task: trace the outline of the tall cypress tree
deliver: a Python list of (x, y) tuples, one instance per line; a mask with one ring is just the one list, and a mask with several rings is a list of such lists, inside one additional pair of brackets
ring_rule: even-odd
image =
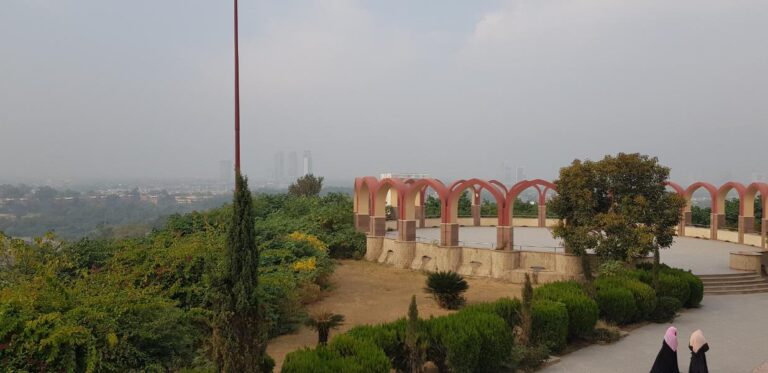
[(238, 172), (236, 176), (236, 186), (234, 195), (232, 219), (229, 229), (226, 249), (227, 261), (220, 283), (220, 298), (214, 326), (213, 345), (214, 358), (219, 372), (260, 372), (266, 344), (266, 334), (262, 329), (259, 307), (258, 286), (259, 253), (257, 249), (255, 234), (255, 219), (252, 198), (246, 179)]

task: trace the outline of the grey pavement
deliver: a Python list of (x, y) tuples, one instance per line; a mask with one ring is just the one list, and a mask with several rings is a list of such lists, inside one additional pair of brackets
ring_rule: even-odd
[[(749, 372), (768, 361), (768, 322), (765, 317), (768, 312), (768, 294), (751, 294), (749, 295), (733, 295), (705, 296), (702, 307), (697, 309), (685, 310), (671, 325), (677, 326), (679, 337), (678, 361), (681, 372), (687, 372), (690, 354), (688, 348), (688, 339), (694, 330), (701, 328), (709, 343), (710, 351), (706, 354), (710, 372), (738, 373)], [(648, 372), (660, 348), (665, 331), (670, 324), (650, 324), (633, 331), (624, 339), (609, 345), (593, 345), (563, 356), (560, 362), (539, 372), (554, 373)]]
[[(729, 253), (733, 251), (755, 251), (760, 249), (755, 247), (726, 242), (686, 237), (676, 237), (672, 248), (661, 250), (661, 261), (671, 266), (691, 270), (697, 274), (718, 274), (739, 272), (729, 269)], [(562, 242), (553, 238), (548, 228), (514, 227), (514, 243), (515, 249), (519, 249), (539, 251), (557, 251), (562, 252)], [(496, 236), (496, 227), (460, 227), (459, 238), (463, 246), (485, 248), (491, 248), (495, 244)], [(423, 228), (417, 230), (417, 237), (428, 240), (439, 240), (439, 228)]]

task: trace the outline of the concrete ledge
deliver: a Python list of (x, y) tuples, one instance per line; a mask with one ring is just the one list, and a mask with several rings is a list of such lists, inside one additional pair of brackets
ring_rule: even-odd
[(749, 272), (761, 273), (762, 258), (763, 254), (761, 252), (745, 251), (739, 251), (735, 252), (730, 252), (730, 268), (736, 270), (751, 271)]

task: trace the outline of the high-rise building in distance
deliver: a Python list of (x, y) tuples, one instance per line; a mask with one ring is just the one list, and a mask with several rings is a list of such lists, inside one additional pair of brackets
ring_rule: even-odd
[(284, 174), (285, 166), (284, 153), (281, 151), (279, 151), (274, 154), (273, 177), (274, 181), (279, 182), (284, 181)]
[(303, 175), (305, 176), (309, 174), (313, 174), (313, 170), (312, 157), (311, 153), (309, 150), (305, 150), (303, 154)]
[(288, 156), (287, 170), (287, 174), (288, 178), (292, 181), (299, 177), (299, 173), (298, 156), (296, 151), (291, 151)]

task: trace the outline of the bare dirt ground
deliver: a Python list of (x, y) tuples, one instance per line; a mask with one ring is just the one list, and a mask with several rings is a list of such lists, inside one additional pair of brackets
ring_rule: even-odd
[[(376, 324), (395, 320), (406, 315), (412, 294), (416, 296), (420, 316), (424, 317), (444, 315), (450, 312), (438, 307), (435, 302), (424, 293), (425, 274), (415, 271), (399, 269), (365, 261), (344, 260), (339, 262), (331, 279), (333, 288), (325, 298), (309, 306), (308, 311), (325, 310), (345, 315), (345, 323), (339, 330), (331, 331), (331, 336), (345, 331), (357, 325), (366, 324)], [(520, 297), (522, 286), (483, 278), (466, 278), (470, 286), (466, 296), (468, 303), (492, 301), (502, 297)], [(270, 341), (266, 352), (277, 362), (275, 371), (279, 373), (285, 354), (305, 346), (313, 347), (317, 341), (317, 333), (303, 326), (296, 334), (284, 335)]]

